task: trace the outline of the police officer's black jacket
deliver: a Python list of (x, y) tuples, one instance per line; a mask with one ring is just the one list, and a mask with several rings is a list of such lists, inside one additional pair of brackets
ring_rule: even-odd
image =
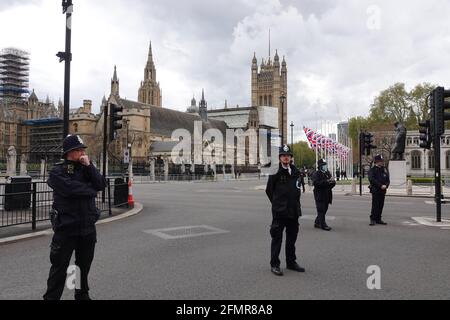
[(388, 188), (390, 184), (389, 172), (384, 166), (378, 167), (379, 166), (374, 166), (369, 170), (368, 177), (369, 175), (370, 189), (371, 193), (386, 193), (386, 190), (382, 190), (381, 187), (385, 184)]
[(332, 194), (332, 190), (336, 184), (334, 181), (330, 182), (331, 177), (332, 177), (329, 171), (324, 172), (317, 170), (312, 174), (312, 179), (314, 186), (314, 193), (315, 201), (325, 203), (332, 204), (333, 195)]
[(58, 213), (54, 226), (55, 232), (62, 231), (68, 235), (87, 235), (95, 232), (95, 224), (99, 217), (99, 212), (96, 207), (95, 200), (98, 192), (104, 190), (106, 186), (106, 181), (92, 163), (87, 167), (78, 162), (66, 161), (58, 164), (51, 170), (47, 183), (53, 190), (53, 196), (54, 198), (53, 207)]
[(272, 204), (272, 215), (274, 219), (285, 218), (297, 218), (301, 216), (300, 199), (300, 190), (297, 182), (300, 176), (299, 172), (295, 166), (291, 165), (291, 174), (289, 174), (289, 170), (283, 168), (280, 163), (280, 168), (276, 174), (269, 176), (269, 178), (266, 189), (266, 193)]

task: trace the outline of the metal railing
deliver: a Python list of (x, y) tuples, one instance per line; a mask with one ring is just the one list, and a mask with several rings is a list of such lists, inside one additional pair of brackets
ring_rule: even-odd
[[(27, 224), (31, 224), (32, 230), (36, 230), (36, 226), (37, 222), (50, 221), (49, 214), (52, 208), (53, 200), (53, 190), (44, 182), (12, 182), (10, 183), (0, 183), (0, 228)], [(122, 183), (111, 183), (111, 179), (107, 179), (107, 185), (104, 192), (99, 192), (95, 201), (97, 209), (102, 213), (106, 213), (111, 216), (113, 207), (119, 207), (128, 206), (127, 195), (128, 197), (128, 185), (125, 181)], [(118, 194), (121, 188), (122, 194)]]
[(154, 176), (146, 175), (137, 175), (133, 174), (133, 183), (138, 184), (154, 183), (167, 182), (210, 182), (234, 180), (245, 180), (249, 179), (256, 180), (261, 179), (267, 177), (267, 175), (262, 173), (246, 173), (239, 175), (228, 173), (224, 176), (222, 173), (219, 173), (215, 175), (197, 174), (171, 174), (167, 175), (167, 177), (163, 174), (155, 174)]

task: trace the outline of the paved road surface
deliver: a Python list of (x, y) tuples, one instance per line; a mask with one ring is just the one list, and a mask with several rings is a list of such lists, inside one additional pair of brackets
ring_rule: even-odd
[[(450, 299), (450, 230), (416, 225), (411, 217), (433, 215), (434, 206), (425, 203), (425, 199), (387, 198), (384, 218), (390, 226), (368, 227), (369, 197), (337, 196), (329, 214), (333, 231), (328, 233), (312, 228), (315, 211), (312, 194), (306, 194), (302, 199), (303, 215), (297, 249), (300, 264), (308, 270), (304, 275), (288, 271), (283, 278), (270, 274), (269, 261), (270, 236), (269, 227), (271, 221), (269, 204), (263, 190), (256, 190), (265, 183), (260, 181), (134, 185), (135, 199), (144, 205), (144, 211), (137, 216), (98, 227), (98, 245), (90, 277), (92, 298), (97, 299)], [(49, 250), (50, 236), (0, 247), (0, 299), (40, 299), (44, 291), (49, 267)], [(377, 264), (381, 269), (381, 290), (367, 290), (367, 267)], [(210, 232), (212, 229), (174, 230), (159, 235), (151, 230), (182, 227), (185, 226), (209, 226), (223, 231), (219, 233), (193, 237), (196, 232)], [(73, 300), (73, 293), (66, 289), (63, 298)], [(444, 216), (449, 217), (450, 207), (443, 207)]]

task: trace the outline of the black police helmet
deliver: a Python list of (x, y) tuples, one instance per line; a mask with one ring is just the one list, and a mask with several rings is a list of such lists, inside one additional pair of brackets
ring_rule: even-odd
[(67, 154), (67, 153), (73, 150), (82, 148), (86, 149), (87, 147), (84, 143), (82, 139), (77, 135), (69, 135), (64, 139), (63, 144), (63, 156), (64, 158)]
[(319, 159), (318, 162), (318, 166), (319, 168), (325, 165), (327, 165), (327, 162), (323, 159)]
[(279, 156), (286, 155), (293, 156), (293, 154), (289, 146), (287, 145), (283, 145), (283, 146), (279, 148)]

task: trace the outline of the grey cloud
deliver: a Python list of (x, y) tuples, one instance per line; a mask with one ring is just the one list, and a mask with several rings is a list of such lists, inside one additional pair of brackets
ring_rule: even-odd
[[(230, 0), (194, 0), (186, 1), (164, 0), (97, 1), (77, 0), (74, 15), (74, 38), (73, 105), (80, 105), (83, 99), (92, 99), (97, 107), (104, 93), (109, 93), (109, 84), (114, 64), (118, 66), (122, 95), (135, 100), (147, 57), (148, 41), (152, 40), (158, 79), (161, 83), (164, 105), (181, 110), (188, 105), (194, 93), (198, 99), (203, 87), (210, 107), (223, 106), (225, 98), (232, 105), (246, 105), (250, 103), (250, 74), (251, 60), (255, 51), (259, 62), (268, 56), (268, 28), (272, 33), (272, 55), (275, 48), (287, 59), (289, 84), (289, 121), (294, 121), (297, 129), (304, 125), (315, 127), (318, 119), (339, 121), (351, 116), (367, 113), (375, 94), (398, 81), (406, 82), (408, 87), (424, 81), (446, 84), (450, 68), (442, 64), (445, 54), (450, 51), (450, 22), (446, 14), (450, 11), (450, 4), (444, 0), (417, 1), (357, 0)], [(47, 68), (58, 68), (58, 79), (50, 81), (50, 74), (31, 77), (47, 81), (37, 81), (43, 94), (55, 92), (55, 100), (62, 95), (62, 68), (56, 63)], [(374, 31), (367, 28), (367, 8), (371, 5), (378, 5), (381, 11), (381, 29)], [(46, 39), (30, 39), (29, 51), (35, 51), (46, 45)], [(23, 3), (23, 1), (1, 1), (0, 9)], [(46, 83), (61, 82), (60, 88), (46, 88)], [(53, 10), (59, 13), (61, 2), (57, 1)], [(61, 49), (65, 41), (61, 34)], [(107, 2), (109, 11), (104, 11)]]
[(20, 5), (21, 6), (30, 4), (34, 4), (38, 5), (42, 3), (42, 0), (2, 0), (0, 3), (0, 12)]

